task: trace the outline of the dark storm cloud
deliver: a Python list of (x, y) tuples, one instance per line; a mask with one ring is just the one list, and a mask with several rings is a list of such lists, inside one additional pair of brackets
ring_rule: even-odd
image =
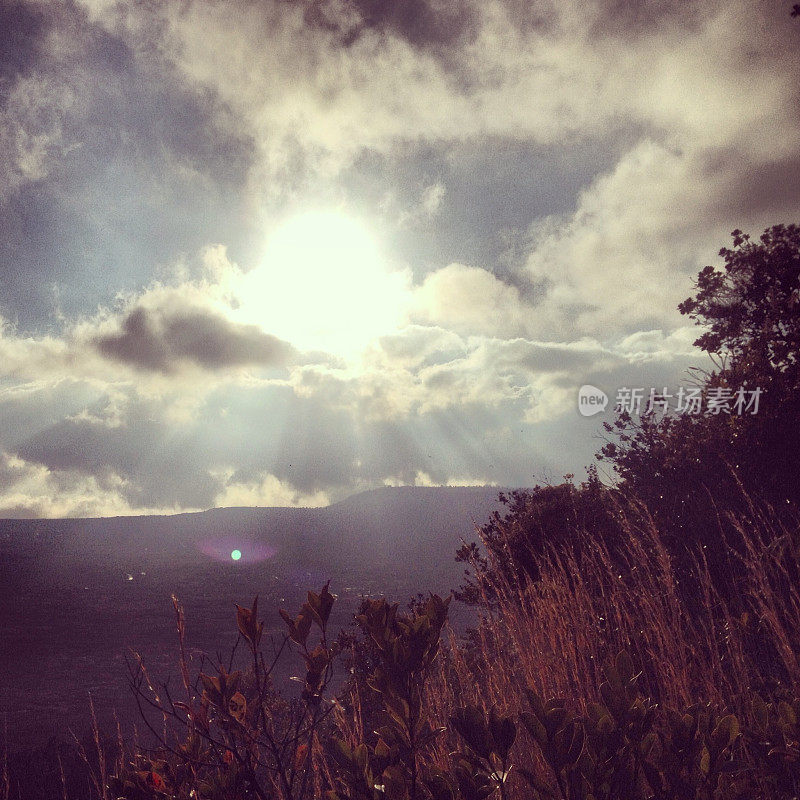
[(167, 264), (214, 241), (229, 241), (235, 255), (246, 250), (254, 234), (243, 210), (243, 189), (256, 154), (254, 142), (212, 88), (190, 82), (174, 64), (156, 15), (135, 28), (114, 27), (110, 30), (91, 20), (76, 4), (19, 4), (3, 8), (0, 24), (4, 69), (27, 78), (0, 83), (6, 113), (0, 123), (0, 260), (5, 269), (0, 290), (0, 313), (29, 330), (42, 330), (55, 309), (69, 315), (87, 312), (121, 289), (134, 290), (148, 281), (141, 265)]
[(276, 366), (285, 364), (292, 350), (288, 344), (264, 332), (255, 325), (239, 325), (206, 310), (155, 311), (142, 307), (137, 307), (128, 312), (121, 323), (119, 331), (99, 336), (93, 342), (102, 355), (142, 370), (170, 374), (187, 364), (215, 370), (246, 365)]

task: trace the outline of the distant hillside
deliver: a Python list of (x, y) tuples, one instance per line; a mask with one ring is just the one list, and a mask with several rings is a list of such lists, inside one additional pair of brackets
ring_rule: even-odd
[[(175, 629), (170, 597), (175, 592), (185, 607), (191, 652), (224, 650), (236, 641), (233, 602), (250, 602), (257, 592), (268, 631), (283, 630), (277, 607), (297, 610), (308, 588), (319, 588), (328, 578), (339, 599), (333, 622), (345, 627), (360, 595), (383, 592), (402, 602), (418, 591), (446, 593), (460, 582), (461, 568), (453, 559), (461, 538), (474, 538), (474, 525), (485, 522), (497, 506), (498, 489), (490, 487), (426, 488), (384, 488), (360, 494), (323, 509), (232, 508), (182, 515), (54, 520), (0, 520), (0, 677), (0, 715), (8, 719), (10, 739), (21, 746), (39, 743), (58, 725), (86, 727), (88, 691), (105, 714), (116, 706), (129, 722), (134, 715), (126, 682), (125, 657), (131, 647), (141, 654), (159, 677), (175, 672)], [(233, 549), (242, 552), (239, 561), (230, 559)]]
[(328, 571), (330, 575), (395, 574), (398, 561), (405, 566), (411, 558), (414, 566), (414, 585), (455, 575), (452, 557), (462, 537), (472, 538), (475, 524), (484, 523), (497, 505), (498, 487), (386, 487), (353, 496), (331, 506), (319, 508), (231, 508), (165, 516), (133, 516), (92, 519), (0, 520), (0, 571), (22, 574), (36, 560), (36, 571), (62, 573), (66, 570), (118, 569), (126, 574), (200, 565), (215, 557), (228, 562), (231, 549), (242, 551), (241, 563), (229, 565), (240, 570), (258, 562)]

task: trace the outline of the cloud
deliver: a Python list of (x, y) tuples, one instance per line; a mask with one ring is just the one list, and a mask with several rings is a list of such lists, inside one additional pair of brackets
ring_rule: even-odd
[(47, 176), (67, 148), (64, 141), (63, 116), (72, 99), (68, 94), (53, 98), (56, 91), (53, 81), (44, 76), (30, 75), (11, 82), (11, 88), (4, 96), (1, 109), (2, 119), (0, 126), (0, 204), (4, 203), (21, 187), (40, 181)]
[[(575, 8), (537, 3), (526, 12), (522, 4), (497, 0), (474, 6), (467, 37), (438, 36), (450, 46), (436, 53), (420, 52), (400, 26), (366, 27), (357, 41), (336, 49), (325, 26), (309, 26), (295, 4), (248, 6), (237, 16), (225, 15), (226, 4), (194, 3), (167, 19), (172, 33), (182, 41), (181, 63), (189, 75), (214, 85), (256, 125), (272, 132), (270, 145), (285, 140), (288, 125), (296, 143), (357, 150), (420, 136), (431, 140), (507, 133), (540, 142), (568, 135), (579, 138), (617, 129), (621, 121), (699, 136), (705, 141), (745, 129), (748, 121), (764, 126), (763, 106), (746, 104), (757, 97), (772, 108), (779, 97), (768, 81), (777, 74), (779, 87), (792, 92), (791, 36), (795, 33), (782, 11), (733, 0), (725, 3), (629, 3), (594, 2)], [(433, 7), (418, 0), (413, 3), (369, 3), (377, 19), (401, 19), (411, 5)], [(236, 39), (242, 58), (225, 61), (226, 43)], [(438, 6), (438, 17), (446, 20), (452, 8)], [(372, 102), (380, 96), (393, 98), (391, 103)], [(267, 36), (273, 43), (272, 49), (260, 46)], [(331, 2), (319, 8), (340, 8)], [(421, 26), (429, 35), (435, 28)], [(686, 91), (694, 85), (702, 92)]]
[(590, 4), (591, 33), (596, 36), (611, 36), (626, 40), (635, 37), (681, 33), (687, 34), (696, 33), (705, 20), (717, 13), (723, 4), (717, 0), (685, 0), (678, 2), (671, 0), (597, 0)]
[[(34, 336), (21, 334), (16, 327), (0, 318), (0, 375), (19, 380), (35, 380), (42, 376), (109, 381), (131, 380), (139, 373), (180, 379), (187, 371), (198, 370), (218, 376), (247, 368), (283, 368), (301, 356), (291, 345), (254, 324), (247, 324), (236, 319), (237, 290), (241, 272), (229, 259), (223, 246), (204, 248), (191, 275), (184, 266), (175, 269), (172, 282), (154, 282), (140, 292), (118, 297), (112, 308), (100, 308), (92, 315), (65, 322), (61, 335)], [(309, 354), (303, 360), (314, 360), (314, 354)]]
[[(446, 153), (455, 143), (482, 143), (488, 151), (504, 141), (568, 149), (592, 139), (607, 148), (622, 137), (638, 139), (569, 216), (557, 220), (568, 251), (574, 241), (576, 262), (561, 279), (562, 259), (550, 264), (536, 247), (530, 257), (537, 275), (564, 287), (546, 324), (558, 323), (599, 299), (575, 283), (596, 286), (610, 259), (599, 257), (596, 270), (586, 264), (592, 244), (610, 252), (618, 241), (625, 249), (617, 280), (601, 287), (613, 297), (609, 314), (582, 314), (580, 334), (618, 317), (613, 298), (621, 284), (647, 270), (658, 280), (630, 306), (657, 299), (665, 309), (674, 299), (660, 275), (719, 247), (719, 232), (798, 211), (796, 128), (798, 69), (792, 55), (794, 28), (782, 10), (735, 1), (704, 3), (594, 1), (578, 8), (497, 0), (455, 7), (430, 0), (346, 4), (252, 3), (233, 16), (224, 2), (159, 7), (88, 2), (70, 11), (24, 6), (31, 19), (44, 16), (43, 31), (62, 27), (69, 35), (37, 34), (35, 50), (18, 45), (19, 61), (35, 64), (46, 89), (31, 92), (33, 128), (21, 107), (8, 116), (7, 141), (25, 151), (4, 161), (29, 166), (7, 181), (9, 191), (48, 174), (55, 158), (64, 176), (104, 174), (97, 166), (113, 161), (115, 181), (125, 181), (124, 198), (160, 199), (129, 211), (105, 186), (102, 199), (73, 220), (78, 227), (95, 218), (119, 234), (107, 241), (117, 267), (116, 284), (133, 289), (134, 253), (149, 263), (170, 260), (158, 243), (183, 251), (211, 219), (226, 220), (216, 240), (257, 241), (258, 215), (243, 209), (301, 204), (367, 154), (393, 154), (417, 141)], [(62, 207), (43, 208), (48, 191), (21, 207), (26, 211), (3, 239), (18, 246), (4, 255), (21, 266), (11, 280), (12, 294), (21, 294), (34, 264), (52, 262), (34, 246), (23, 246), (20, 231), (33, 224), (55, 226)], [(649, 227), (636, 221), (637, 212), (650, 220), (668, 212), (652, 239), (657, 247), (679, 248), (673, 264), (657, 261), (642, 243)], [(501, 187), (484, 186), (485, 197), (475, 196), (476, 216), (502, 209)], [(190, 200), (211, 195), (232, 212), (203, 213)], [(441, 213), (437, 179), (419, 205)], [(63, 285), (59, 300), (70, 312), (79, 300)], [(157, 218), (166, 196), (180, 211)], [(246, 232), (232, 221), (234, 210), (253, 227)], [(534, 209), (524, 224), (542, 228)], [(29, 314), (30, 303), (18, 302), (17, 314)], [(68, 188), (90, 198), (85, 184)], [(688, 220), (690, 236), (676, 239)], [(586, 214), (593, 214), (593, 229), (586, 231)], [(54, 227), (47, 239), (63, 241)], [(154, 227), (165, 235), (147, 237)]]
[[(561, 338), (623, 335), (637, 329), (681, 324), (674, 310), (697, 267), (712, 257), (733, 227), (759, 228), (800, 213), (800, 183), (791, 179), (797, 170), (797, 102), (800, 71), (791, 55), (796, 31), (783, 11), (733, 0), (711, 3), (593, 2), (577, 8), (542, 3), (526, 11), (521, 4), (496, 0), (476, 6), (469, 36), (448, 40), (447, 47), (421, 50), (396, 27), (366, 27), (345, 47), (323, 27), (307, 24), (294, 6), (247, 9), (246, 18), (221, 18), (219, 5), (193, 4), (184, 15), (168, 17), (169, 30), (184, 43), (179, 63), (191, 79), (213, 85), (260, 143), (265, 182), (295, 163), (293, 174), (335, 176), (368, 153), (389, 154), (416, 141), (444, 150), (456, 142), (482, 142), (487, 150), (500, 140), (567, 149), (589, 140), (605, 143), (630, 139), (615, 165), (598, 174), (577, 198), (573, 210), (544, 221), (533, 213), (517, 236), (527, 247), (527, 287), (517, 271), (505, 277), (492, 264), (470, 267), (427, 265), (430, 281), (420, 294), (426, 319), (444, 321), (459, 331)], [(486, 197), (475, 194), (476, 218), (503, 206), (491, 185)], [(234, 38), (247, 56), (232, 65), (223, 59), (224, 43)], [(463, 303), (446, 300), (447, 285), (452, 286)], [(261, 47), (266, 35), (275, 41), (272, 50)], [(215, 38), (198, 37), (199, 31), (215, 30)], [(492, 309), (507, 303), (506, 316)]]
[(371, 369), (382, 370), (403, 367), (410, 368), (432, 363), (439, 363), (463, 356), (467, 353), (467, 341), (454, 332), (441, 327), (426, 325), (411, 325), (396, 333), (380, 337), (368, 354), (368, 363)]
[(439, 211), (446, 194), (446, 188), (443, 183), (438, 182), (425, 188), (423, 193), (421, 205), (423, 210), (430, 216), (434, 215)]
[(578, 386), (587, 381), (613, 392), (617, 386), (663, 381), (689, 364), (685, 338), (657, 331), (626, 338), (612, 348), (590, 339), (562, 343), (459, 335), (448, 330), (417, 325), (380, 339), (360, 367), (291, 363), (284, 377), (270, 376), (271, 370), (252, 367), (218, 380), (214, 371), (158, 373), (152, 383), (134, 369), (98, 358), (95, 376), (79, 381), (43, 371), (11, 386), (0, 386), (0, 448), (13, 460), (0, 491), (0, 508), (28, 515), (135, 513), (150, 510), (183, 510), (252, 503), (314, 505), (384, 482), (428, 480), (443, 484), (460, 478), (503, 485), (528, 483), (534, 471), (576, 471), (591, 455), (593, 445), (584, 427), (576, 426), (575, 397)]
[(659, 361), (670, 361), (683, 358), (697, 359), (698, 354), (693, 344), (698, 337), (698, 330), (692, 325), (679, 328), (667, 334), (661, 329), (646, 331), (639, 331), (626, 337), (615, 346), (614, 351), (630, 362), (637, 363)]
[(167, 374), (173, 373), (187, 364), (213, 370), (249, 365), (272, 366), (284, 366), (292, 350), (291, 345), (263, 332), (258, 326), (236, 324), (222, 316), (204, 309), (163, 309), (155, 311), (139, 305), (128, 311), (121, 321), (119, 331), (97, 335), (94, 344), (102, 355), (140, 369)]
[[(574, 335), (612, 335), (657, 326), (678, 327), (681, 323), (676, 307), (691, 291), (691, 280), (702, 264), (712, 262), (720, 245), (727, 241), (729, 230), (737, 226), (758, 232), (774, 220), (772, 208), (767, 214), (760, 203), (745, 204), (739, 199), (743, 188), (734, 185), (729, 171), (704, 172), (705, 156), (669, 148), (647, 139), (630, 150), (610, 173), (599, 177), (580, 196), (574, 214), (539, 222), (533, 226), (532, 245), (527, 264), (528, 275), (535, 284), (547, 280), (547, 289), (537, 304), (532, 333), (544, 337), (550, 329)], [(800, 214), (800, 193), (795, 189), (785, 195), (781, 208)]]
[[(428, 222), (437, 217), (441, 210), (447, 191), (445, 184), (440, 180), (424, 188), (418, 201), (412, 208), (404, 210), (399, 216), (398, 226), (403, 227)], [(393, 198), (384, 198), (384, 205), (388, 206)]]
[(0, 29), (4, 31), (2, 47), (0, 51), (0, 76), (4, 82), (12, 81), (19, 76), (28, 74), (37, 57), (41, 39), (47, 28), (47, 20), (43, 10), (32, 7), (22, 2), (9, 2), (0, 7)]
[(459, 264), (451, 264), (428, 275), (415, 294), (415, 315), (421, 320), (461, 334), (482, 334), (492, 336), (513, 336), (525, 333), (527, 326), (527, 319), (532, 309), (524, 303), (517, 288), (502, 282), (488, 270)]
[(173, 262), (178, 254), (192, 252), (210, 241), (232, 241), (245, 250), (248, 216), (241, 193), (254, 152), (252, 142), (212, 88), (192, 85), (179, 74), (156, 18), (137, 17), (134, 32), (121, 22), (104, 25), (90, 18), (80, 4), (28, 3), (2, 4), (0, 64), (0, 257), (6, 268), (0, 297), (0, 313), (32, 332), (47, 330), (54, 315), (83, 315), (119, 291), (137, 291), (150, 282), (155, 265)]
[[(562, 401), (565, 392), (584, 382), (587, 375), (607, 374), (634, 360), (625, 347), (611, 348), (591, 339), (568, 342), (544, 342), (521, 338), (505, 339), (476, 335), (463, 337), (445, 329), (417, 325), (379, 340), (370, 353), (362, 372), (354, 374), (312, 366), (296, 370), (292, 378), (293, 390), (305, 397), (323, 398), (327, 404), (349, 413), (356, 408), (358, 418), (377, 424), (388, 423), (402, 425), (404, 421), (422, 419), (431, 414), (462, 409), (484, 410), (512, 420), (535, 416), (540, 419), (562, 416), (570, 407)], [(665, 346), (651, 357), (671, 358)], [(636, 353), (639, 362), (648, 361), (647, 356)]]
[(51, 159), (61, 140), (61, 127), (57, 107), (48, 107), (47, 102), (52, 85), (44, 78), (31, 74), (41, 55), (43, 40), (49, 28), (47, 17), (43, 11), (20, 2), (0, 5), (0, 30), (4, 31), (0, 45), (0, 145), (0, 203), (7, 199), (14, 190), (27, 182), (41, 179), (48, 171)]
[[(383, 482), (529, 482), (537, 471), (577, 471), (597, 445), (574, 409), (577, 386), (591, 382), (613, 395), (618, 387), (673, 383), (693, 360), (693, 332), (674, 309), (735, 226), (753, 231), (800, 215), (797, 32), (781, 5), (728, 0), (705, 2), (594, 0), (578, 5), (510, 0), (444, 3), (439, 0), (272, 2), (197, 2), (149, 4), (88, 0), (71, 4), (18, 3), (0, 8), (0, 79), (0, 261), (7, 266), (0, 291), (0, 511), (54, 515), (204, 508), (218, 503), (316, 503)], [(236, 305), (238, 276), (262, 268), (266, 236), (289, 215), (325, 207), (369, 220), (389, 256), (415, 280), (409, 324), (377, 339), (358, 360), (296, 351)]]
[(220, 471), (224, 482), (224, 488), (214, 499), (214, 506), (222, 508), (229, 507), (250, 507), (254, 506), (277, 507), (321, 507), (330, 504), (330, 496), (322, 491), (309, 494), (304, 494), (287, 482), (280, 480), (273, 475), (260, 473), (250, 480), (240, 481), (235, 480), (236, 470), (231, 469)]
[(70, 517), (89, 517), (126, 515), (134, 513), (160, 513), (177, 510), (173, 508), (132, 509), (123, 496), (124, 483), (118, 476), (107, 474), (101, 477), (86, 475), (74, 470), (52, 470), (41, 464), (30, 462), (0, 450), (0, 518)]
[(471, 0), (457, 0), (453, 3), (440, 0), (357, 0), (349, 5), (335, 0), (314, 0), (304, 11), (304, 22), (329, 32), (335, 32), (344, 46), (350, 46), (368, 31), (393, 34), (402, 38), (417, 48), (433, 48), (453, 46), (474, 36), (477, 17), (475, 5)]

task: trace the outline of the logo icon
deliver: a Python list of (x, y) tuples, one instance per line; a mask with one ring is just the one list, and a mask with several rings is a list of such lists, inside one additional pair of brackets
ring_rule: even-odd
[(578, 394), (578, 409), (580, 414), (585, 417), (590, 417), (602, 412), (605, 410), (608, 403), (608, 396), (600, 389), (591, 385), (584, 385), (580, 387)]

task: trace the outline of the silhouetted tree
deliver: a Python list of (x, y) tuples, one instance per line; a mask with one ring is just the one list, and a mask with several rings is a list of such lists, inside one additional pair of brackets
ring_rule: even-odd
[(724, 427), (727, 436), (724, 442), (727, 457), (740, 473), (748, 488), (779, 505), (797, 501), (800, 469), (800, 295), (800, 227), (779, 225), (766, 230), (757, 244), (739, 230), (733, 232), (734, 247), (721, 249), (725, 269), (704, 268), (698, 276), (697, 294), (680, 305), (680, 311), (708, 328), (694, 344), (721, 361), (721, 369), (709, 378), (709, 387), (726, 387), (732, 390), (745, 386), (762, 391), (758, 413), (733, 415)]
[[(727, 533), (725, 514), (745, 512), (753, 496), (780, 509), (797, 504), (800, 464), (800, 227), (779, 225), (766, 230), (757, 243), (739, 230), (733, 231), (733, 248), (721, 248), (722, 268), (706, 267), (698, 274), (695, 295), (680, 303), (679, 310), (705, 328), (694, 344), (710, 355), (717, 368), (700, 380), (705, 410), (711, 394), (728, 400), (715, 413), (668, 415), (662, 418), (650, 413), (637, 418), (623, 413), (605, 429), (613, 436), (597, 456), (611, 463), (622, 480), (621, 487), (644, 501), (678, 551), (700, 543), (706, 546), (712, 564), (724, 549), (722, 540)], [(730, 577), (730, 564), (714, 563), (720, 582)], [(749, 408), (735, 405), (738, 393), (747, 391), (749, 401), (758, 398)]]
[(697, 294), (680, 304), (679, 310), (708, 329), (695, 341), (695, 345), (714, 356), (730, 359), (730, 369), (757, 366), (781, 373), (797, 369), (800, 349), (800, 227), (778, 225), (764, 231), (758, 244), (751, 241), (750, 236), (738, 230), (732, 232), (734, 248), (721, 248), (720, 255), (725, 261), (723, 270), (707, 266), (699, 273), (696, 284)]
[[(634, 527), (639, 523), (641, 502), (654, 519), (682, 574), (690, 574), (701, 552), (722, 592), (734, 588), (741, 566), (735, 556), (736, 527), (730, 517), (744, 518), (754, 498), (782, 508), (797, 502), (800, 461), (800, 227), (778, 225), (767, 230), (756, 243), (740, 231), (733, 231), (733, 247), (721, 249), (722, 268), (706, 267), (698, 275), (695, 294), (680, 305), (680, 310), (705, 328), (694, 344), (711, 356), (717, 368), (709, 373), (695, 373), (706, 409), (712, 395), (722, 399), (716, 413), (633, 416), (624, 412), (605, 426), (611, 437), (597, 457), (611, 464), (621, 480), (615, 488), (604, 487), (592, 470), (588, 481), (578, 486), (571, 483), (508, 494), (506, 513), (497, 513), (480, 529), (485, 551), (466, 543), (457, 556), (470, 567), (458, 598), (478, 605), (486, 600), (485, 584), (475, 579), (489, 570), (513, 578), (517, 569), (536, 580), (539, 556), (550, 548), (572, 547), (579, 555), (583, 538), (602, 541), (613, 558), (617, 541), (631, 533), (620, 525), (620, 509)], [(740, 390), (751, 407), (736, 404)]]

